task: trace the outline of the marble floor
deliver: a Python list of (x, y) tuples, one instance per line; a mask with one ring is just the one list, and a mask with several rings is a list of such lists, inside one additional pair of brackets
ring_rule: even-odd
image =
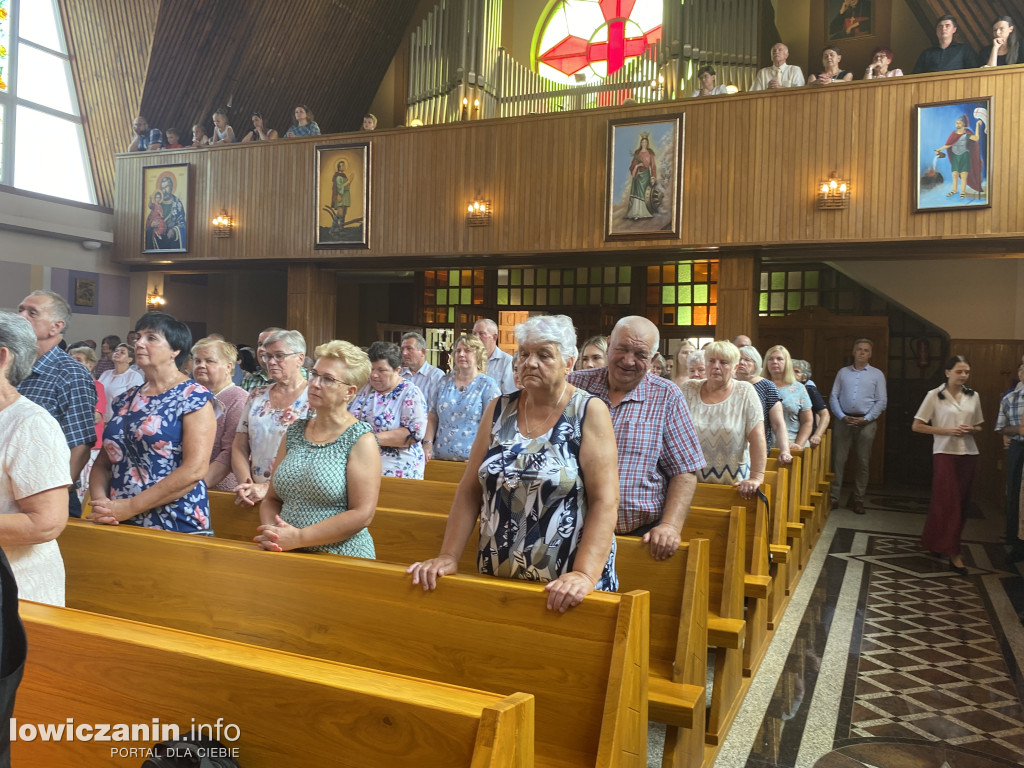
[[(999, 510), (972, 509), (964, 534), (966, 578), (948, 570), (948, 564), (923, 552), (917, 540), (927, 512), (927, 490), (886, 489), (870, 494), (863, 517), (840, 507), (832, 513), (713, 768), (992, 768), (1024, 765), (1024, 568), (1006, 563)], [(649, 766), (660, 765), (660, 729), (652, 725)]]

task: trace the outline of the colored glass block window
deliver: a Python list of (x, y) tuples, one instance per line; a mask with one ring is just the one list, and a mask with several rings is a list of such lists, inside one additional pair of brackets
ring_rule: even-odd
[(834, 313), (860, 314), (873, 314), (878, 307), (863, 306), (858, 297), (856, 284), (840, 273), (828, 267), (806, 265), (767, 270), (761, 273), (758, 311), (760, 316), (783, 316), (808, 306), (820, 306)]
[(704, 260), (646, 267), (647, 284), (646, 293), (648, 318), (660, 326), (687, 327), (703, 327), (714, 326), (717, 321), (717, 294), (718, 260)]
[(558, 269), (532, 268), (503, 268), (497, 270), (497, 306), (502, 307), (519, 307), (539, 311), (565, 311), (557, 308), (578, 305), (628, 305), (631, 300), (632, 267), (579, 267)]
[(596, 83), (617, 72), (641, 55), (646, 48), (661, 39), (663, 6), (662, 0), (564, 0), (556, 3), (539, 23), (535, 40), (534, 63), (536, 71), (548, 80), (571, 84)]
[(424, 323), (453, 323), (456, 316), (455, 307), (484, 305), (484, 293), (485, 271), (481, 269), (426, 270), (423, 274), (423, 301)]

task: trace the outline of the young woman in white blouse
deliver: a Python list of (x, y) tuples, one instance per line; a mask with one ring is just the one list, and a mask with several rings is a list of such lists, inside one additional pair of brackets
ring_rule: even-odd
[(945, 367), (946, 383), (928, 392), (913, 421), (913, 432), (933, 435), (933, 470), (932, 493), (928, 517), (922, 535), (922, 546), (935, 554), (947, 556), (952, 570), (963, 576), (969, 575), (961, 554), (961, 536), (965, 521), (965, 509), (970, 496), (978, 455), (975, 437), (983, 422), (980, 398), (973, 390), (965, 386), (970, 374), (970, 365), (966, 358), (958, 355), (950, 358)]

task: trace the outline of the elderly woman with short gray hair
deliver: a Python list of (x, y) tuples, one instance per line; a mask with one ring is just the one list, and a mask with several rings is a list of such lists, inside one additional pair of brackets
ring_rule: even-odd
[(266, 495), (274, 468), (280, 444), (286, 430), (295, 421), (306, 417), (308, 412), (307, 383), (302, 370), (307, 345), (302, 334), (295, 330), (278, 330), (269, 335), (263, 342), (263, 357), (271, 384), (252, 388), (242, 412), (232, 447), (231, 468), (238, 482), (236, 489), (237, 503), (247, 506), (254, 506), (260, 503)]
[(37, 355), (36, 335), (27, 320), (12, 313), (0, 312), (0, 544), (8, 558), (18, 584), (19, 598), (64, 606), (65, 580), (64, 566), (56, 539), (66, 525), (68, 514), (68, 488), (71, 484), (70, 455), (63, 432), (55, 419), (43, 408), (20, 394), (15, 387), (32, 371)]
[(577, 353), (575, 330), (568, 316), (535, 316), (515, 328), (518, 351), (518, 375), (523, 389), (493, 400), (486, 408), (450, 512), (440, 555), (409, 567), (414, 582), (432, 590), (441, 576), (455, 573), (463, 550), (480, 517), (478, 570), (482, 573), (534, 582), (546, 582), (547, 608), (563, 612), (579, 604), (593, 589), (616, 590), (618, 581), (614, 569), (614, 535), (618, 505), (618, 477), (616, 447), (610, 415), (604, 403), (566, 381)]

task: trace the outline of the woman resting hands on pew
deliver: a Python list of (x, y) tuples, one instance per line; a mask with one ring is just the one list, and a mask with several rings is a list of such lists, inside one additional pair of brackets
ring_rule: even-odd
[(764, 430), (766, 439), (766, 448), (779, 447), (779, 463), (786, 466), (793, 462), (789, 444), (789, 436), (785, 421), (785, 416), (781, 399), (778, 389), (773, 382), (761, 375), (763, 361), (759, 352), (752, 346), (739, 347), (740, 359), (736, 367), (736, 378), (751, 384), (757, 393), (762, 406)]
[(716, 341), (705, 347), (706, 379), (684, 381), (682, 388), (707, 465), (699, 473), (699, 481), (718, 484), (730, 484), (737, 487), (741, 496), (748, 499), (754, 496), (763, 481), (767, 455), (761, 402), (752, 384), (732, 378), (740, 357), (739, 349), (729, 341)]
[(123, 523), (180, 532), (210, 534), (209, 503), (204, 477), (207, 473), (216, 430), (213, 393), (178, 370), (191, 348), (192, 337), (187, 326), (166, 313), (149, 312), (140, 319), (134, 329), (140, 333), (135, 345), (135, 360), (145, 377), (145, 383), (118, 396), (103, 435), (103, 449), (95, 461), (90, 478), (91, 514), (91, 522), (113, 525)]
[(616, 446), (609, 411), (601, 400), (569, 384), (566, 378), (576, 355), (576, 335), (570, 319), (563, 315), (533, 317), (514, 329), (518, 348), (518, 375), (523, 389), (495, 399), (486, 407), (450, 512), (440, 554), (433, 559), (412, 564), (406, 571), (427, 591), (436, 588), (439, 577), (455, 573), (464, 548), (480, 517), (480, 535), (477, 562), (480, 573), (535, 582), (546, 582), (547, 608), (563, 612), (577, 605), (594, 589), (614, 591), (618, 585), (614, 567), (614, 534), (618, 505), (618, 479)]
[(280, 330), (272, 333), (263, 341), (263, 355), (271, 385), (253, 387), (242, 412), (232, 446), (232, 470), (238, 481), (235, 503), (247, 507), (258, 505), (266, 495), (282, 439), (287, 428), (295, 421), (306, 417), (309, 407), (307, 396), (307, 381), (302, 372), (307, 345), (302, 334), (294, 330)]
[(374, 515), (380, 487), (381, 463), (373, 428), (348, 412), (348, 406), (369, 378), (371, 367), (368, 356), (360, 349), (345, 341), (335, 340), (316, 348), (317, 361), (309, 377), (308, 398), (312, 416), (295, 421), (288, 428), (279, 450), (269, 491), (260, 506), (261, 524), (254, 540), (262, 549), (279, 552), (298, 549), (374, 559), (375, 554), (373, 542), (367, 527)]
[(16, 386), (31, 374), (37, 355), (36, 335), (29, 321), (12, 313), (0, 312), (0, 542), (14, 572), (20, 598), (62, 606), (65, 598), (65, 569), (56, 539), (66, 525), (68, 514), (68, 488), (71, 484), (69, 449), (59, 424), (46, 410), (18, 392)]

